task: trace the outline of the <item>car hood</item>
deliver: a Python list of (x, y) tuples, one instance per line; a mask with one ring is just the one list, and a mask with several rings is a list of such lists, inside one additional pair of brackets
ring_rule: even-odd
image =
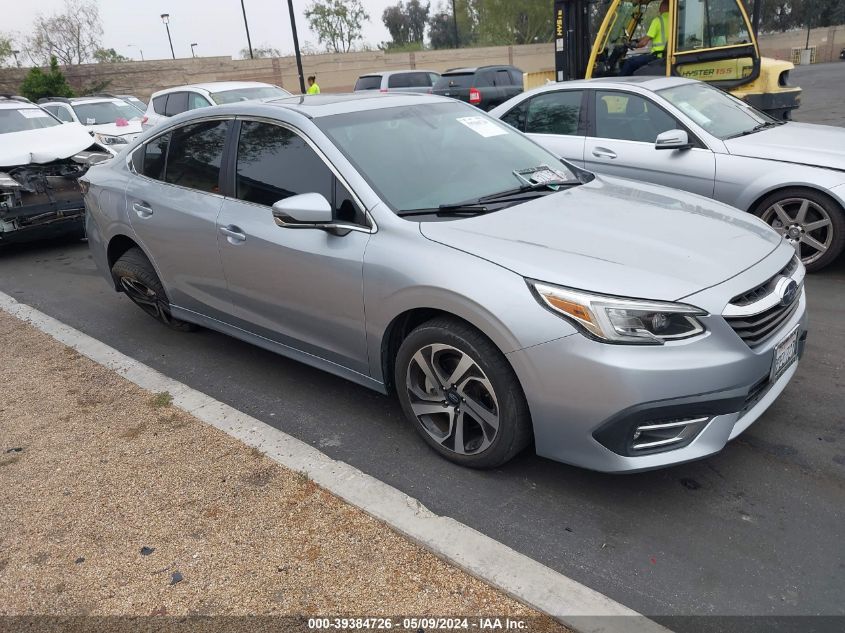
[(528, 278), (599, 293), (657, 300), (676, 300), (725, 281), (762, 260), (776, 249), (783, 239), (756, 217), (704, 197), (622, 179), (597, 176), (592, 182), (486, 215), (458, 220), (420, 223), (420, 231), (429, 239), (491, 261)]
[(0, 138), (0, 167), (6, 167), (27, 165), (32, 163), (41, 164), (67, 158), (91, 146), (94, 142), (92, 137), (85, 127), (77, 123), (69, 123), (50, 127), (2, 134)]
[(127, 125), (120, 126), (115, 123), (100, 124), (87, 126), (87, 128), (97, 133), (115, 136), (125, 136), (133, 138), (142, 132), (141, 120), (130, 120)]
[(784, 124), (744, 136), (725, 140), (725, 144), (729, 152), (735, 155), (845, 170), (845, 128), (793, 122)]

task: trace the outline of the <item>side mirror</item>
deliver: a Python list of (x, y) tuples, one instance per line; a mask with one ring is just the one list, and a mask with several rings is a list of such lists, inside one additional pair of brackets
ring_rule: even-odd
[(655, 142), (655, 149), (662, 150), (680, 150), (692, 148), (687, 132), (683, 130), (674, 129), (666, 131), (658, 135)]
[(331, 206), (324, 196), (318, 193), (305, 193), (283, 199), (273, 204), (272, 211), (276, 224), (285, 228), (319, 228), (323, 225), (332, 223), (333, 215)]

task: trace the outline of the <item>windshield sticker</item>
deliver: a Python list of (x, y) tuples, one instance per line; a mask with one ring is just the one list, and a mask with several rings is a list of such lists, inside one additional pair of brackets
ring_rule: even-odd
[(467, 117), (460, 117), (456, 119), (459, 122), (483, 137), (491, 137), (508, 134), (508, 131), (486, 118), (481, 116), (471, 116)]
[(94, 118), (89, 117), (87, 118), (86, 119), (86, 125), (92, 125), (96, 124), (96, 119)]
[(676, 105), (680, 109), (698, 124), (705, 127), (712, 123), (712, 120), (703, 114), (692, 105), (685, 101), (681, 101)]
[(30, 108), (28, 109), (24, 109), (18, 110), (22, 115), (27, 118), (50, 118), (50, 115), (42, 110), (35, 108)]
[(529, 184), (547, 184), (553, 188), (567, 181), (566, 175), (546, 165), (541, 166), (517, 170), (513, 172), (517, 177)]

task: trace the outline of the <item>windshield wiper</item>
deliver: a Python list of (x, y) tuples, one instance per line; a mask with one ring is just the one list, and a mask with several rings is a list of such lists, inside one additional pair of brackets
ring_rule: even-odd
[(757, 125), (752, 128), (727, 137), (729, 139), (752, 134), (762, 130), (773, 126), (777, 126), (781, 125), (785, 123), (785, 121), (769, 121), (767, 122), (763, 122)]
[(500, 201), (523, 194), (532, 192), (553, 193), (560, 190), (565, 187), (580, 185), (582, 183), (577, 180), (562, 180), (558, 181), (554, 181), (526, 184), (516, 188), (480, 197), (475, 202)]
[(465, 203), (443, 204), (436, 208), (405, 209), (397, 211), (396, 214), (401, 217), (420, 215), (455, 216), (460, 215), (479, 215), (490, 212), (490, 209), (485, 205), (469, 202), (471, 203)]

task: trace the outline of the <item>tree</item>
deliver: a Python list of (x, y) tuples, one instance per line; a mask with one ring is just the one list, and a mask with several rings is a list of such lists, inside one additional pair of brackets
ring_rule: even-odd
[(101, 48), (94, 52), (93, 57), (98, 63), (117, 63), (130, 61), (130, 59), (116, 52), (114, 48), (104, 49)]
[(34, 64), (46, 64), (53, 55), (64, 65), (72, 65), (85, 63), (93, 59), (96, 52), (101, 49), (100, 42), (103, 32), (97, 3), (93, 0), (65, 0), (64, 10), (50, 16), (38, 15), (35, 19), (33, 33), (27, 41), (26, 52)]
[[(262, 44), (261, 46), (253, 48), (253, 58), (262, 58), (281, 57), (281, 52), (276, 48), (272, 47), (268, 44)], [(243, 48), (240, 52), (240, 56), (242, 59), (246, 59), (250, 58), (250, 53), (248, 48)]]
[(477, 18), (478, 42), (483, 45), (498, 45), (525, 44), (551, 41), (553, 34), (553, 14), (547, 3), (530, 0), (476, 0), (475, 7)]
[[(433, 48), (454, 48), (458, 45), (455, 41), (455, 24), (450, 4), (441, 4), (438, 12), (430, 17), (428, 21), (430, 41)], [(455, 0), (455, 12), (457, 16), (458, 37), (460, 46), (464, 47), (472, 45), (477, 40), (477, 29), (478, 15), (477, 6), (480, 0)]]
[(14, 55), (12, 51), (14, 50), (14, 43), (12, 37), (3, 33), (0, 33), (0, 67), (13, 66), (14, 64)]
[(57, 60), (54, 55), (50, 60), (49, 70), (45, 73), (41, 68), (35, 67), (31, 69), (20, 86), (19, 93), (34, 102), (43, 97), (73, 97), (74, 93), (63, 74), (59, 69)]
[(391, 36), (392, 40), (391, 44), (397, 46), (402, 46), (410, 41), (409, 35), (410, 31), (408, 14), (404, 11), (403, 3), (401, 1), (396, 5), (387, 7), (382, 14), (382, 20), (384, 24)]
[(317, 35), (319, 42), (325, 45), (328, 52), (347, 52), (351, 50), (355, 42), (361, 39), (362, 26), (364, 22), (369, 20), (369, 16), (364, 9), (360, 0), (319, 0), (312, 3), (305, 11), (305, 17), (309, 21), (310, 27)]
[(408, 20), (409, 38), (410, 42), (423, 42), (430, 9), (430, 3), (426, 2), (424, 6), (419, 0), (409, 0), (405, 8)]

